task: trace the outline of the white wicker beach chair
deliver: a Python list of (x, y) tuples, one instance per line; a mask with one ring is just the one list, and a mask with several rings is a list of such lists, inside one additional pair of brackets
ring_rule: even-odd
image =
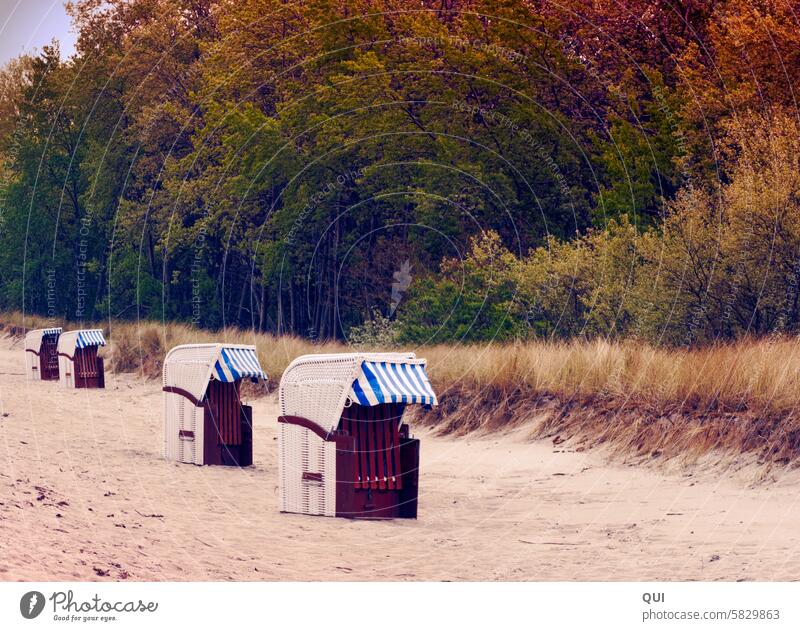
[(280, 406), (279, 431), (279, 475), (280, 511), (295, 513), (363, 518), (417, 517), (419, 441), (410, 436), (401, 418), (407, 404), (437, 405), (437, 400), (425, 371), (426, 360), (416, 358), (413, 353), (303, 355), (291, 363), (282, 376), (279, 391)]
[(104, 367), (103, 358), (98, 356), (98, 347), (107, 345), (101, 329), (85, 329), (61, 333), (58, 339), (59, 375), (59, 380), (62, 385), (69, 388), (104, 388)]
[(201, 465), (210, 464), (245, 466), (252, 464), (252, 407), (242, 404), (240, 387), (242, 379), (268, 379), (258, 362), (255, 346), (224, 344), (197, 344), (174, 347), (166, 356), (163, 369), (164, 413), (163, 456), (170, 460)]
[(57, 327), (53, 328), (31, 330), (26, 334), (24, 342), (25, 346), (25, 353), (26, 377), (31, 380), (59, 380), (59, 364), (57, 346), (62, 329)]

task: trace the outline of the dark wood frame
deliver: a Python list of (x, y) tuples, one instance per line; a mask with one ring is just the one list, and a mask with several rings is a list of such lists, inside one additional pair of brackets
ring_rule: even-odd
[[(40, 343), (39, 351), (31, 349), (26, 349), (26, 352), (30, 352), (38, 358), (38, 366), (33, 364), (32, 369), (38, 371), (41, 380), (48, 381), (55, 381), (59, 380), (59, 373), (57, 343), (57, 335), (42, 335)], [(55, 343), (45, 343), (47, 338), (56, 338)]]
[[(360, 437), (341, 430), (342, 420), (337, 431), (329, 432), (310, 419), (294, 416), (279, 416), (278, 422), (301, 426), (313, 432), (324, 441), (336, 443), (336, 516), (357, 519), (371, 519), (416, 518), (418, 507), (418, 489), (420, 441), (410, 437), (408, 424), (401, 424), (398, 431), (399, 443), (399, 481), (396, 488), (362, 488), (356, 479), (357, 461), (363, 451)], [(322, 482), (322, 472), (303, 471), (302, 480), (317, 483)]]
[[(208, 388), (202, 400), (198, 401), (193, 395), (184, 389), (178, 387), (166, 386), (161, 389), (165, 392), (174, 393), (186, 398), (196, 407), (202, 407), (204, 427), (203, 463), (207, 465), (216, 465), (244, 467), (252, 465), (252, 445), (253, 441), (252, 420), (252, 407), (241, 403), (239, 388), (240, 382), (225, 385), (236, 386), (236, 396), (239, 402), (237, 406), (241, 409), (238, 445), (227, 444), (221, 440), (220, 430), (214, 412), (214, 401), (210, 399)], [(180, 438), (187, 440), (195, 440), (195, 433), (179, 429)]]

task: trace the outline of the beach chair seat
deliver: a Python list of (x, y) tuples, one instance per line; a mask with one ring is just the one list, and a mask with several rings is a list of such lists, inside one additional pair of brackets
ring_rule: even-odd
[(164, 410), (164, 431), (163, 454), (166, 459), (187, 463), (213, 465), (248, 466), (252, 464), (252, 408), (241, 401), (241, 384), (243, 379), (266, 379), (266, 375), (261, 368), (253, 346), (213, 344), (181, 345), (172, 349), (165, 358), (163, 374)]
[(58, 328), (30, 330), (25, 337), (26, 373), (27, 379), (38, 380), (59, 380), (58, 342), (62, 329)]
[(408, 404), (436, 405), (437, 401), (425, 372), (425, 362), (410, 354), (386, 353), (375, 354), (308, 355), (295, 360), (284, 373), (279, 390), (281, 413), (279, 420), (279, 486), (281, 511), (287, 512), (368, 519), (417, 517), (418, 496), (419, 441), (410, 436), (407, 425), (401, 421)]
[(99, 347), (107, 345), (102, 330), (98, 329), (83, 329), (62, 333), (58, 339), (58, 364), (59, 380), (64, 387), (85, 388), (104, 388), (104, 360), (98, 354)]

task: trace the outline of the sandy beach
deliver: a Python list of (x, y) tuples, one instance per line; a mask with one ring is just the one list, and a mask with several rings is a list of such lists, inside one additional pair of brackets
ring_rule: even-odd
[(254, 466), (244, 470), (171, 463), (160, 459), (162, 402), (160, 383), (125, 374), (106, 373), (106, 390), (67, 390), (53, 382), (26, 382), (21, 341), (0, 339), (0, 580), (784, 580), (797, 578), (797, 552), (800, 548), (800, 483), (796, 474), (783, 474), (771, 481), (755, 481), (755, 470), (706, 468), (660, 470), (650, 466), (613, 463), (599, 450), (579, 453), (566, 444), (526, 440), (525, 426), (494, 436), (443, 438), (416, 431), (422, 439), (419, 520), (371, 522), (282, 514), (277, 511), (277, 402), (274, 396), (254, 400)]

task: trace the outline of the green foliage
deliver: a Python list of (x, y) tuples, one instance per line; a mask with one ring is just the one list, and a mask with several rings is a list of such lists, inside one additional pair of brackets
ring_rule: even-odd
[(519, 318), (514, 316), (515, 309), (514, 298), (516, 289), (513, 274), (516, 259), (502, 244), (499, 236), (495, 231), (471, 238), (468, 250), (462, 259), (444, 259), (439, 274), (426, 277), (413, 284), (407, 300), (399, 308), (402, 323), (400, 336), (402, 340), (424, 343), (484, 340), (507, 340), (521, 333)]
[(636, 314), (637, 299), (635, 295), (642, 271), (642, 259), (639, 249), (642, 238), (632, 224), (623, 217), (620, 222), (610, 221), (606, 230), (597, 230), (569, 243), (552, 238), (545, 247), (538, 248), (518, 264), (515, 271), (519, 290), (518, 300), (524, 311), (531, 331), (538, 336), (566, 338), (583, 335), (590, 336), (612, 336), (629, 333)]
[[(182, 320), (213, 328), (232, 325), (323, 339), (348, 337), (361, 344), (550, 337), (638, 335), (678, 343), (797, 328), (796, 200), (791, 115), (780, 113), (794, 98), (776, 73), (772, 37), (782, 50), (794, 50), (797, 37), (781, 7), (764, 7), (763, 16), (742, 2), (702, 3), (678, 15), (665, 3), (541, 3), (477, 0), (409, 5), (401, 0), (314, 1), (294, 4), (273, 0), (80, 0), (70, 5), (79, 37), (76, 56), (62, 61), (56, 47), (16, 61), (0, 73), (0, 307), (78, 319), (144, 317)], [(760, 75), (740, 65), (739, 42), (745, 42), (771, 65)], [(403, 260), (411, 263), (413, 280), (398, 303), (391, 278)], [(777, 106), (757, 121), (748, 114), (763, 93)], [(692, 38), (696, 32), (713, 42), (706, 61)], [(733, 123), (740, 117), (760, 132), (749, 136)], [(787, 54), (781, 62), (792, 72), (800, 57)], [(786, 165), (764, 161), (764, 155), (779, 155)], [(762, 17), (771, 30), (755, 28)]]

